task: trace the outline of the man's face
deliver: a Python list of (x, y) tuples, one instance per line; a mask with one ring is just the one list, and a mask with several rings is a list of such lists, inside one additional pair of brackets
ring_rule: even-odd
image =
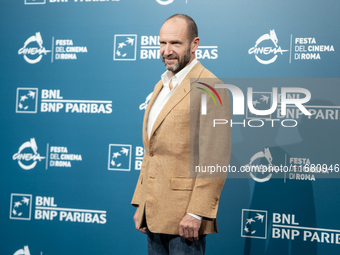
[(181, 70), (194, 58), (191, 50), (190, 43), (187, 36), (187, 25), (185, 20), (176, 18), (173, 18), (164, 23), (160, 31), (160, 54), (165, 65), (168, 70), (175, 74)]

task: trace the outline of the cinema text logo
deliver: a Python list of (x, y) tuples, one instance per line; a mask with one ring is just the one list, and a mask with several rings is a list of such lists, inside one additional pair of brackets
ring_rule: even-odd
[[(106, 217), (107, 211), (103, 210), (82, 209), (68, 208), (61, 207), (57, 205), (54, 197), (37, 196), (35, 197), (34, 220), (42, 220), (70, 222), (85, 223), (89, 223), (106, 224), (107, 220)], [(31, 217), (30, 217), (32, 209), (32, 194), (11, 194), (10, 215), (10, 219), (15, 220), (31, 220)], [(25, 210), (22, 215), (19, 215), (19, 210), (23, 205), (23, 203), (27, 203), (31, 206), (28, 208), (24, 208)], [(28, 218), (27, 213), (29, 216)]]
[[(155, 1), (161, 5), (165, 5), (163, 6), (168, 5), (174, 2), (174, 0), (157, 0)], [(188, 1), (188, 0), (185, 0), (185, 2), (187, 5)], [(184, 0), (180, 0), (183, 1), (184, 1)]]
[(19, 148), (18, 152), (14, 154), (12, 158), (13, 160), (17, 160), (20, 167), (25, 170), (29, 170), (33, 169), (36, 165), (39, 160), (40, 163), (42, 159), (45, 159), (45, 157), (39, 156), (41, 155), (37, 152), (38, 148), (35, 138), (31, 138), (30, 141), (28, 141), (22, 144)]
[(40, 32), (38, 32), (33, 36), (29, 37), (24, 44), (24, 45), (18, 52), (19, 55), (23, 55), (23, 57), (28, 63), (33, 64), (40, 62), (43, 56), (51, 52), (51, 64), (56, 60), (77, 60), (79, 54), (85, 53), (89, 52), (86, 46), (81, 46), (75, 45), (74, 40), (70, 39), (56, 39), (52, 36), (52, 41), (51, 50), (46, 50), (43, 46), (43, 41)]
[(319, 60), (321, 59), (321, 55), (325, 52), (334, 52), (334, 46), (332, 45), (321, 45), (316, 42), (316, 38), (314, 37), (302, 38), (298, 38), (298, 37), (294, 39), (294, 44), (295, 42), (294, 49), (295, 53), (294, 54), (294, 60)]
[(23, 57), (27, 63), (31, 64), (35, 64), (41, 61), (42, 57), (48, 55), (46, 54), (52, 51), (50, 50), (46, 50), (46, 49), (43, 45), (43, 41), (40, 32), (36, 32), (36, 34), (28, 38), (25, 42), (23, 47), (19, 49), (18, 53), (19, 55), (23, 55)]
[[(132, 152), (132, 145), (126, 144), (109, 144), (108, 165), (108, 170), (125, 171), (130, 171), (132, 166), (131, 164)], [(144, 152), (144, 148), (140, 146), (136, 146), (135, 149), (135, 162), (134, 169), (137, 170), (141, 170), (141, 168)]]
[[(46, 149), (47, 156), (45, 167), (46, 171), (50, 167), (54, 167), (71, 168), (73, 162), (82, 162), (82, 154), (70, 153), (68, 147), (64, 146), (51, 146), (47, 142)], [(31, 170), (36, 166), (38, 161), (40, 162), (41, 160), (46, 158), (41, 156), (37, 151), (38, 147), (34, 137), (30, 139), (31, 140), (22, 144), (19, 148), (18, 152), (13, 155), (12, 159), (17, 160), (20, 167), (25, 170)]]
[[(282, 178), (285, 184), (287, 179), (291, 180), (308, 181), (315, 181), (315, 173), (318, 169), (315, 170), (315, 172), (311, 172), (304, 166), (310, 166), (311, 162), (309, 158), (290, 157), (286, 154), (276, 155), (276, 159), (281, 157), (282, 161), (280, 165), (280, 161), (276, 160), (276, 164), (273, 163), (273, 158), (269, 148), (268, 147), (261, 151), (255, 153), (250, 159), (249, 163), (243, 166), (244, 172), (249, 172), (251, 178), (255, 181), (261, 183), (269, 181), (272, 178)], [(326, 170), (325, 172), (319, 171), (320, 174), (325, 174)], [(329, 170), (332, 171), (333, 169)]]
[(47, 144), (47, 151), (49, 151), (50, 152), (49, 157), (49, 161), (48, 165), (51, 167), (64, 167), (68, 168), (72, 167), (72, 162), (81, 161), (82, 161), (82, 156), (81, 154), (77, 154), (69, 153), (69, 149), (67, 147), (63, 146), (49, 146), (49, 144)]
[[(314, 172), (310, 172), (308, 167), (307, 169), (306, 166), (311, 166), (311, 162), (310, 158), (294, 157), (289, 157), (286, 155), (288, 158), (289, 164), (294, 165), (294, 167), (290, 173), (288, 174), (288, 178), (289, 180), (306, 181), (314, 181), (316, 180)], [(322, 168), (320, 169), (315, 169), (315, 171), (322, 172)], [(308, 173), (305, 171), (308, 169)], [(329, 170), (327, 165), (327, 170)]]
[(156, 0), (157, 2), (158, 3), (162, 5), (168, 5), (174, 2), (174, 0)]
[(249, 163), (243, 166), (242, 165), (243, 172), (249, 173), (251, 178), (257, 182), (261, 183), (269, 181), (272, 178), (282, 178), (285, 184), (286, 180), (303, 181), (316, 181), (317, 177), (321, 178), (324, 177), (331, 178), (331, 174), (337, 174), (339, 171), (339, 164), (313, 164), (310, 158), (306, 157), (293, 157), (286, 154), (276, 154), (275, 157), (277, 159), (282, 159), (280, 164), (280, 160), (276, 160), (276, 165), (273, 162), (273, 158), (269, 148), (268, 147), (261, 151), (255, 153), (250, 159)]
[[(272, 162), (273, 159), (271, 154), (269, 148), (264, 148), (264, 151), (260, 151), (254, 154), (251, 158), (249, 164), (245, 165), (244, 167), (249, 169), (253, 169), (257, 171), (251, 172), (250, 170), (250, 175), (254, 181), (259, 182), (265, 182), (269, 180), (272, 176), (272, 174), (267, 171), (263, 171), (263, 164), (258, 164), (256, 165), (252, 163), (257, 162), (258, 162), (258, 158), (259, 159), (263, 160), (264, 158), (267, 162), (267, 166), (266, 169), (268, 169), (271, 167), (273, 167)], [(267, 174), (264, 177), (254, 176), (258, 173), (262, 174)]]
[[(77, 54), (82, 53), (87, 53), (88, 51), (86, 46), (78, 46), (74, 45), (74, 43), (72, 39), (56, 39), (55, 42), (55, 50), (54, 59), (57, 60), (76, 60), (77, 58)], [(52, 39), (53, 43), (54, 41), (54, 36)], [(52, 57), (52, 61), (53, 63), (53, 59)]]
[[(248, 50), (248, 54), (253, 54), (255, 55), (255, 59), (260, 63), (265, 65), (270, 64), (276, 61), (277, 58), (279, 53), (283, 56), (283, 53), (289, 51), (287, 50), (282, 50), (280, 46), (278, 46), (278, 39), (274, 29), (269, 31), (271, 33), (262, 35), (255, 43), (255, 46), (251, 48)], [(267, 45), (261, 47), (260, 44), (266, 42), (266, 41), (271, 42), (269, 43), (274, 44), (275, 47)], [(273, 56), (267, 60), (266, 56)]]
[[(28, 245), (25, 245), (23, 249), (20, 249), (16, 251), (13, 255), (31, 255)], [(43, 252), (40, 252), (40, 255), (43, 255)]]

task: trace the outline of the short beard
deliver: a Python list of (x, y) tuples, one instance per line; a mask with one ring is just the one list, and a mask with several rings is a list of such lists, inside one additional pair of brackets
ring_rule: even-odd
[(177, 73), (183, 69), (189, 62), (191, 57), (190, 54), (190, 47), (189, 47), (186, 54), (184, 55), (183, 59), (179, 59), (179, 58), (178, 54), (175, 58), (179, 61), (178, 62), (175, 66), (171, 67), (167, 67), (166, 63), (165, 65), (166, 58), (163, 54), (162, 59), (162, 60), (166, 67), (168, 71), (170, 71), (174, 73)]

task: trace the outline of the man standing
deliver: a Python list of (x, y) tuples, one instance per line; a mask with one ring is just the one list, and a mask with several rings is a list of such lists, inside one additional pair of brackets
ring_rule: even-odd
[(209, 110), (205, 116), (201, 115), (200, 105), (202, 91), (193, 87), (189, 79), (195, 79), (194, 86), (202, 84), (210, 88), (215, 84), (208, 85), (209, 81), (218, 81), (214, 75), (206, 69), (196, 60), (195, 55), (199, 42), (197, 27), (193, 19), (186, 15), (176, 14), (166, 20), (160, 30), (160, 54), (167, 70), (161, 77), (155, 88), (145, 113), (143, 125), (143, 140), (145, 151), (141, 171), (131, 204), (137, 208), (134, 217), (136, 229), (147, 234), (148, 250), (149, 254), (205, 254), (205, 235), (217, 231), (216, 216), (220, 194), (226, 178), (218, 178), (199, 173), (193, 174), (193, 169), (197, 166), (222, 164), (228, 166), (230, 157), (230, 128), (226, 125), (213, 129), (213, 119), (217, 112), (220, 118), (230, 119), (230, 103), (228, 94), (225, 88), (220, 93), (222, 99), (221, 106), (215, 106), (209, 97), (206, 106)]

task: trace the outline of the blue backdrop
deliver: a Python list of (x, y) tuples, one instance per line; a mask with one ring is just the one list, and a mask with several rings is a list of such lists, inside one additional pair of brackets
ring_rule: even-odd
[[(1, 49), (0, 53), (1, 113), (0, 226), (1, 254), (29, 255), (84, 254), (108, 255), (115, 254), (146, 254), (146, 237), (135, 230), (132, 218), (135, 210), (130, 204), (143, 157), (142, 132), (143, 114), (151, 92), (165, 69), (159, 57), (158, 31), (165, 19), (175, 13), (189, 14), (197, 23), (201, 40), (197, 55), (199, 61), (227, 84), (238, 86), (247, 99), (247, 87), (253, 87), (253, 106), (264, 110), (273, 99), (272, 87), (278, 87), (278, 110), (260, 120), (246, 109), (243, 115), (233, 115), (233, 121), (240, 123), (232, 126), (232, 153), (231, 166), (238, 170), (245, 166), (288, 166), (290, 171), (271, 173), (230, 173), (222, 193), (218, 214), (219, 234), (208, 236), (207, 254), (338, 254), (340, 241), (339, 198), (339, 92), (339, 56), (340, 37), (338, 32), (340, 3), (336, 1), (296, 1), (146, 0), (1, 0), (0, 7)], [(286, 116), (280, 116), (282, 87), (301, 87), (311, 92), (311, 99), (304, 105), (313, 115), (306, 116), (294, 106), (288, 106)], [(289, 92), (287, 98), (304, 97), (303, 93)]]

